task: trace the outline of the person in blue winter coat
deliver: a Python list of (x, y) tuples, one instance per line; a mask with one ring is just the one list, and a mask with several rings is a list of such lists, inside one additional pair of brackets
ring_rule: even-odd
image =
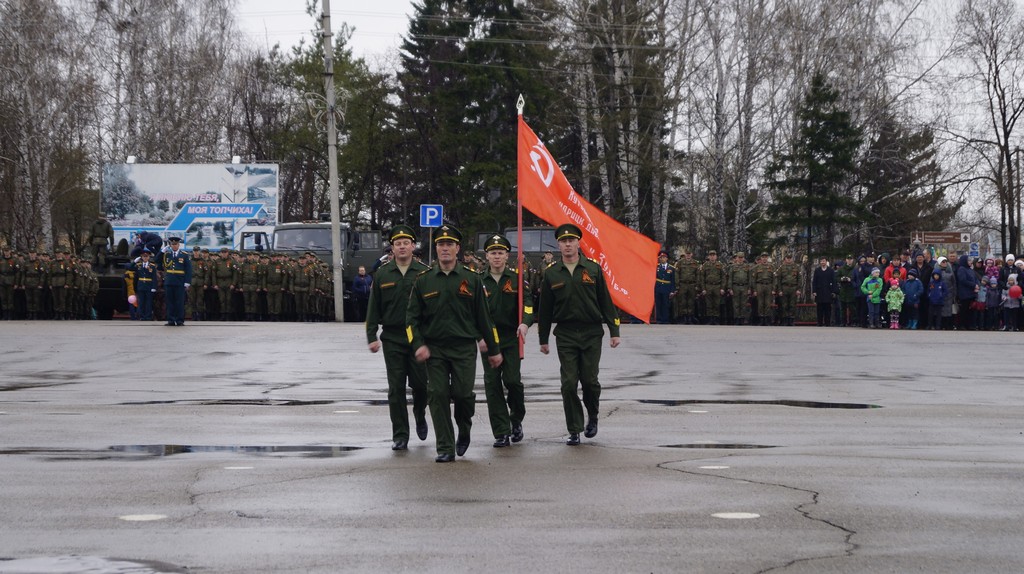
[(924, 292), (924, 287), (922, 282), (918, 278), (918, 270), (915, 268), (910, 268), (907, 279), (901, 287), (904, 293), (904, 302), (903, 311), (906, 318), (906, 326), (912, 330), (916, 330), (919, 320), (920, 303)]
[(932, 330), (940, 330), (942, 326), (942, 318), (944, 302), (948, 291), (946, 284), (942, 279), (942, 273), (938, 271), (933, 271), (928, 291), (929, 311), (929, 320), (928, 327)]

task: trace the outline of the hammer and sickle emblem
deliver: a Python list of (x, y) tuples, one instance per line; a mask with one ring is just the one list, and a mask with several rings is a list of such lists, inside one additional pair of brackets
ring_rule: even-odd
[[(530, 152), (530, 157), (533, 163), (531, 168), (541, 179), (546, 187), (550, 187), (555, 171), (555, 166), (551, 157), (542, 144), (538, 142)], [(546, 169), (539, 164), (542, 158), (546, 164)]]

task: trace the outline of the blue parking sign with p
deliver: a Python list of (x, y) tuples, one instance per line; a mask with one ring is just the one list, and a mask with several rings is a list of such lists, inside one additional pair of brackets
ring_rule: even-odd
[(439, 227), (443, 224), (443, 206), (436, 204), (424, 204), (420, 206), (420, 227), (428, 228)]

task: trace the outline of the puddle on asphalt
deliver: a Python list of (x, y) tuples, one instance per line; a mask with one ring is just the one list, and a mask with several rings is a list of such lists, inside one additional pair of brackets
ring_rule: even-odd
[(21, 383), (14, 383), (0, 384), (0, 392), (11, 391), (16, 391), (34, 389), (39, 389), (56, 387), (77, 384), (73, 382), (39, 382), (35, 383), (31, 382), (25, 382)]
[[(337, 401), (329, 400), (310, 400), (306, 401), (300, 400), (274, 399), (219, 399), (217, 400), (177, 400), (155, 401), (140, 401), (119, 403), (120, 405), (125, 406), (160, 405), (167, 404), (180, 404), (202, 406), (313, 406), (334, 404)], [(385, 399), (384, 404), (388, 403)]]
[(664, 445), (658, 445), (664, 448), (695, 449), (758, 449), (777, 448), (777, 445), (764, 445), (729, 443), (692, 443), (688, 444)]
[(704, 404), (743, 405), (770, 405), (809, 408), (828, 409), (869, 409), (884, 408), (879, 405), (859, 403), (841, 403), (791, 400), (639, 400), (640, 403), (667, 406), (678, 406)]
[(0, 450), (0, 455), (38, 455), (54, 461), (79, 460), (143, 459), (184, 454), (207, 453), (223, 453), (259, 456), (295, 456), (305, 458), (327, 458), (340, 457), (363, 448), (354, 446), (283, 445), (263, 446), (231, 446), (185, 445), (165, 444), (161, 445), (116, 445), (103, 449), (20, 448)]
[(89, 556), (55, 556), (57, 557), (0, 558), (0, 574), (46, 574), (80, 572), (99, 574), (165, 574), (188, 573), (189, 569), (158, 562), (127, 559)]

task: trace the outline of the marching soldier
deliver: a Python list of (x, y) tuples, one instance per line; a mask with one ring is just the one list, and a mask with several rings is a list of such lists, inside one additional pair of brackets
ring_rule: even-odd
[(792, 253), (786, 253), (783, 262), (776, 271), (776, 290), (780, 299), (779, 313), (780, 324), (790, 326), (794, 325), (796, 300), (800, 296), (801, 274), (801, 267), (794, 262)]
[[(548, 354), (551, 325), (555, 323), (556, 347), (561, 368), (561, 393), (569, 437), (565, 444), (572, 446), (580, 445), (579, 432), (592, 439), (597, 433), (601, 387), (598, 379), (604, 323), (608, 326), (611, 349), (620, 345), (620, 322), (603, 273), (599, 264), (580, 255), (579, 247), (582, 231), (574, 224), (564, 224), (556, 228), (556, 237), (560, 248), (561, 260), (547, 269), (543, 279), (537, 319), (541, 353)], [(581, 404), (577, 389), (582, 386), (583, 400)], [(583, 420), (584, 407), (588, 416), (586, 427)]]
[(759, 325), (766, 326), (771, 324), (771, 319), (770, 315), (775, 293), (774, 289), (775, 281), (775, 275), (767, 253), (762, 253), (757, 257), (757, 262), (753, 270), (753, 279)]
[(675, 299), (676, 309), (676, 315), (683, 324), (691, 324), (695, 322), (695, 311), (698, 289), (700, 266), (699, 262), (693, 258), (691, 249), (685, 247), (682, 258), (675, 263), (677, 291)]
[[(498, 335), (489, 315), (486, 297), (480, 276), (457, 262), (462, 238), (460, 230), (448, 225), (442, 225), (434, 239), (438, 265), (419, 274), (410, 294), (407, 313), (408, 340), (415, 351), (415, 359), (427, 366), (427, 396), (435, 431), (437, 463), (453, 462), (456, 455), (463, 456), (468, 449), (475, 406), (474, 380), (477, 341), (486, 346), (489, 365), (496, 370), (503, 362)], [(454, 427), (450, 413), (450, 404), (454, 404)], [(455, 427), (459, 430), (456, 440)]]
[(744, 253), (738, 251), (734, 256), (734, 260), (728, 270), (728, 293), (731, 297), (732, 303), (734, 325), (744, 325), (749, 314), (748, 305), (751, 294), (751, 284), (753, 276), (753, 266), (746, 263)]
[[(416, 237), (412, 226), (398, 225), (392, 229), (389, 235), (394, 257), (377, 270), (371, 289), (365, 325), (369, 351), (375, 354), (383, 348), (387, 374), (389, 412), (392, 424), (392, 450), (407, 450), (409, 438), (409, 423), (406, 387), (411, 388), (417, 437), (423, 441), (427, 436), (426, 408), (428, 403), (426, 366), (415, 359), (412, 343), (408, 338), (407, 321), (410, 293), (418, 275), (428, 269), (426, 265), (413, 259)], [(302, 272), (311, 278), (316, 271), (315, 263), (309, 262)], [(378, 340), (378, 327), (382, 330)]]
[[(510, 446), (511, 442), (519, 443), (523, 438), (522, 422), (525, 415), (524, 388), (521, 376), (521, 363), (518, 340), (524, 339), (533, 320), (532, 298), (528, 295), (529, 285), (523, 282), (523, 305), (522, 322), (519, 316), (519, 274), (507, 265), (511, 243), (507, 238), (499, 234), (495, 234), (486, 240), (484, 248), (488, 265), (482, 276), (489, 313), (497, 331), (503, 359), (500, 367), (492, 369), (487, 358), (483, 360), (484, 384), (490, 423), (495, 440), (493, 447), (498, 448)], [(481, 342), (480, 351), (486, 353), (487, 345)]]
[(706, 306), (706, 313), (708, 317), (708, 324), (716, 325), (720, 324), (720, 305), (725, 292), (727, 276), (725, 266), (717, 258), (717, 252), (713, 250), (708, 252), (708, 259), (701, 267), (700, 278), (701, 294), (704, 298)]

